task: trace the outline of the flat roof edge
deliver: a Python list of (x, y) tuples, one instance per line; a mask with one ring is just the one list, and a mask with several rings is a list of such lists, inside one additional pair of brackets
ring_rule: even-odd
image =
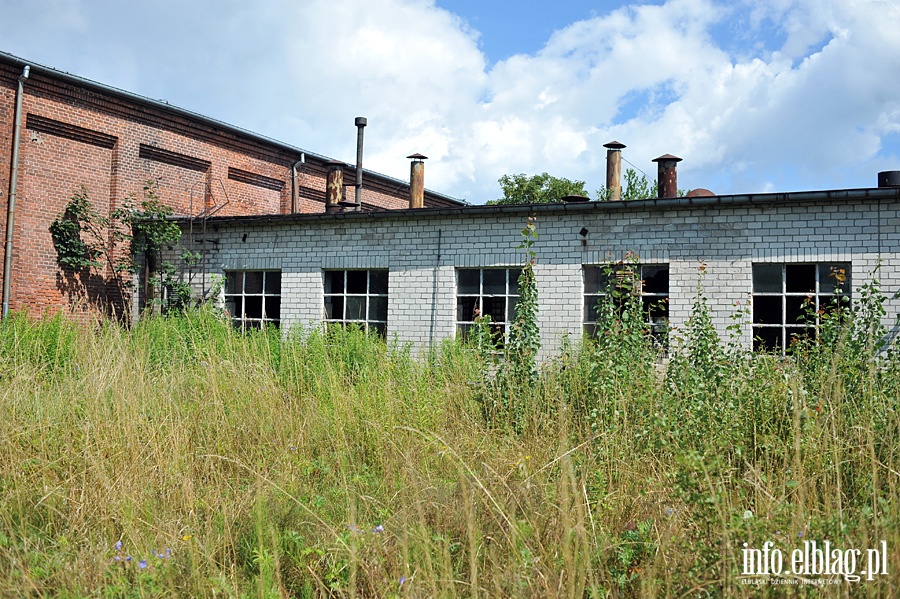
[[(860, 188), (855, 189), (749, 194), (739, 194), (702, 197), (655, 198), (640, 200), (574, 203), (489, 205), (465, 206), (450, 208), (429, 208), (383, 210), (364, 212), (307, 213), (253, 215), (241, 216), (215, 216), (208, 219), (207, 224), (242, 224), (347, 219), (399, 218), (413, 216), (472, 216), (480, 214), (515, 214), (570, 213), (622, 210), (657, 209), (664, 210), (681, 208), (750, 205), (769, 205), (776, 204), (893, 199), (900, 199), (900, 188)], [(187, 224), (192, 218), (185, 216), (174, 219)]]

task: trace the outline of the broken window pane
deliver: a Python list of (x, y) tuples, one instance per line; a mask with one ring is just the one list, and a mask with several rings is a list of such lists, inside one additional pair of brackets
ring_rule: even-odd
[(372, 294), (382, 294), (386, 295), (388, 291), (388, 270), (375, 270), (370, 272), (370, 288), (369, 292)]
[(466, 296), (467, 297), (458, 297), (457, 302), (457, 321), (473, 321), (477, 315), (475, 310), (478, 306), (478, 298)]
[(374, 296), (369, 298), (369, 320), (382, 321), (387, 321), (387, 316), (388, 306), (387, 297), (376, 297)]
[(264, 284), (265, 294), (270, 295), (280, 295), (281, 279), (281, 272), (266, 272)]
[(241, 272), (226, 272), (225, 294), (237, 294), (241, 293), (242, 289), (243, 280)]
[(346, 307), (345, 320), (365, 320), (366, 310), (366, 297), (350, 296), (346, 296)]
[(783, 313), (782, 296), (760, 296), (754, 295), (752, 303), (753, 323), (758, 324), (783, 324), (782, 317)]
[(822, 264), (818, 265), (819, 273), (819, 292), (825, 294), (833, 294), (838, 290), (845, 295), (849, 295), (850, 289), (850, 275), (849, 266), (845, 263), (838, 263), (834, 264)]
[(341, 294), (344, 290), (344, 279), (345, 271), (326, 271), (325, 273), (324, 294)]
[(669, 283), (669, 271), (668, 266), (662, 265), (647, 265), (642, 267), (641, 274), (643, 283), (642, 290), (644, 294), (657, 294), (668, 295)]
[(779, 350), (782, 346), (782, 327), (759, 327), (753, 326), (753, 347), (755, 351), (774, 351)]
[(785, 269), (786, 293), (815, 293), (816, 289), (816, 267), (812, 264), (786, 264)]
[(347, 271), (347, 294), (365, 294), (367, 291), (367, 271)]

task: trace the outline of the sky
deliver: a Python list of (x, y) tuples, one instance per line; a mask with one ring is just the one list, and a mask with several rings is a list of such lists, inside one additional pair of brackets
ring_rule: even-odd
[(355, 163), (356, 116), (366, 116), (364, 167), (401, 179), (408, 178), (408, 154), (426, 154), (426, 187), (478, 205), (501, 195), (497, 181), (503, 174), (549, 174), (584, 181), (592, 197), (605, 181), (605, 142), (623, 142), (625, 164), (656, 178), (654, 158), (667, 153), (679, 156), (679, 188), (707, 188), (719, 194), (874, 187), (878, 171), (900, 169), (900, 0), (671, 0), (641, 3), (570, 0), (561, 3), (483, 0), (0, 0), (0, 51), (196, 112), (319, 154)]

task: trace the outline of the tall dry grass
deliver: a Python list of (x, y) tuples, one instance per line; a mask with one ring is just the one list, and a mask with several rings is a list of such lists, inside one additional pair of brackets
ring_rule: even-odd
[[(90, 331), (60, 319), (38, 322), (14, 316), (0, 328), (0, 595), (62, 597), (633, 597), (831, 595), (892, 596), (900, 593), (898, 365), (893, 357), (869, 362), (845, 340), (801, 352), (792, 360), (729, 351), (696, 335), (663, 375), (651, 364), (640, 340), (627, 334), (596, 344), (570, 348), (529, 384), (495, 383), (481, 355), (459, 344), (447, 344), (423, 359), (354, 331), (287, 335), (269, 331), (241, 336), (207, 312), (149, 320), (128, 331), (110, 324)], [(757, 548), (770, 539), (787, 553), (809, 539), (828, 540), (835, 546), (869, 548), (887, 542), (890, 575), (826, 587), (742, 585), (742, 544)]]

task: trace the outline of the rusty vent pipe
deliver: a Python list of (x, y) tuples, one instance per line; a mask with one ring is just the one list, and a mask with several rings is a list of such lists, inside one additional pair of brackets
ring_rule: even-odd
[(606, 186), (609, 201), (617, 201), (621, 200), (621, 150), (627, 146), (617, 141), (612, 141), (604, 145), (607, 149)]
[(410, 201), (409, 208), (414, 209), (424, 207), (424, 161), (428, 158), (420, 153), (416, 153), (406, 157), (412, 160), (410, 172)]
[(677, 197), (678, 193), (677, 174), (677, 165), (682, 159), (669, 153), (652, 160), (658, 164), (658, 198), (672, 198)]
[(887, 187), (900, 187), (900, 171), (883, 171), (878, 173), (878, 188)]
[(343, 170), (344, 163), (336, 160), (331, 160), (326, 163), (327, 169), (326, 188), (325, 211), (329, 213), (338, 211), (343, 200)]

